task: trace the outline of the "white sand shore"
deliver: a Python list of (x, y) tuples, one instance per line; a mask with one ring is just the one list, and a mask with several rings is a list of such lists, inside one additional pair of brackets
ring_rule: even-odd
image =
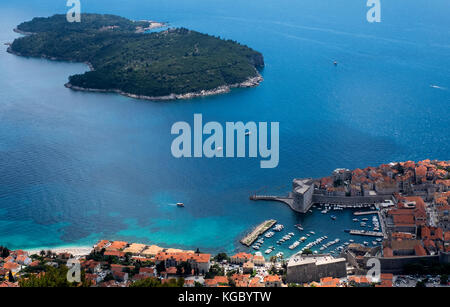
[(74, 256), (83, 256), (87, 255), (92, 251), (93, 247), (91, 246), (68, 246), (66, 247), (45, 247), (33, 249), (25, 249), (30, 255), (35, 254), (39, 254), (41, 250), (47, 251), (50, 250), (54, 253), (69, 253), (73, 255)]

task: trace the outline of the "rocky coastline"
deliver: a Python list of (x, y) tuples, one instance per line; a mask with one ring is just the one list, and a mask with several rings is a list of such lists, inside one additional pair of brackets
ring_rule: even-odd
[(114, 93), (122, 95), (128, 97), (136, 99), (148, 100), (155, 101), (165, 101), (187, 99), (210, 96), (214, 95), (223, 94), (230, 92), (232, 88), (239, 88), (254, 87), (259, 85), (263, 81), (263, 77), (257, 72), (257, 76), (249, 78), (243, 82), (229, 85), (225, 85), (209, 90), (204, 90), (197, 92), (193, 92), (182, 94), (173, 94), (162, 96), (151, 96), (139, 95), (131, 93), (128, 93), (118, 89), (100, 89), (86, 88), (73, 85), (69, 83), (65, 83), (65, 87), (77, 91), (95, 92), (102, 93)]
[[(263, 80), (263, 78), (257, 69), (255, 68), (255, 76), (249, 77), (244, 81), (239, 83), (223, 85), (213, 89), (207, 90), (203, 90), (196, 92), (192, 92), (181, 94), (177, 94), (173, 93), (168, 95), (160, 96), (152, 96), (140, 95), (126, 92), (119, 89), (104, 89), (86, 88), (74, 85), (69, 82), (64, 85), (67, 88), (77, 91), (104, 93), (116, 93), (130, 98), (155, 101), (164, 101), (190, 99), (228, 93), (234, 88), (245, 88), (258, 86)], [(163, 27), (167, 25), (166, 23), (151, 21), (146, 21), (149, 22), (149, 28), (137, 29), (137, 32), (143, 31), (155, 28)], [(63, 59), (42, 54), (39, 58), (55, 61), (62, 61), (75, 63), (79, 63), (78, 61), (71, 59)], [(18, 56), (27, 57), (27, 55), (25, 55), (12, 49), (12, 44), (8, 43), (7, 52)], [(262, 58), (252, 58), (251, 60), (255, 67), (261, 67), (264, 66)], [(22, 31), (15, 27), (12, 31), (24, 35), (32, 35), (35, 33)], [(95, 69), (93, 65), (89, 62), (82, 62), (89, 67), (90, 71), (94, 71)]]

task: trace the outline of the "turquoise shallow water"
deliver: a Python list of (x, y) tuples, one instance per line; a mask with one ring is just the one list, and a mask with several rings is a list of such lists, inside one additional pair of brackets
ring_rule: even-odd
[[(381, 24), (370, 24), (365, 21), (365, 1), (217, 1), (107, 1), (83, 1), (83, 11), (118, 14), (133, 19), (154, 19), (239, 41), (263, 53), (265, 57), (264, 81), (258, 88), (237, 90), (227, 95), (184, 101), (161, 103), (135, 100), (115, 95), (72, 92), (63, 86), (69, 75), (86, 71), (86, 65), (16, 57), (5, 52), (6, 46), (0, 46), (0, 243), (13, 248), (91, 244), (100, 238), (131, 240), (187, 248), (201, 248), (212, 252), (246, 250), (237, 242), (241, 235), (264, 219), (274, 218), (285, 224), (287, 232), (294, 231), (293, 224), (302, 223), (306, 229), (333, 238), (349, 239), (343, 231), (351, 225), (351, 211), (337, 212), (337, 222), (319, 213), (302, 216), (294, 213), (281, 204), (248, 201), (251, 192), (268, 186), (267, 193), (286, 193), (293, 177), (323, 177), (338, 167), (354, 168), (394, 161), (430, 159), (449, 159), (450, 129), (450, 27), (448, 1), (383, 1)], [(259, 169), (259, 159), (174, 159), (170, 153), (170, 127), (177, 120), (192, 122), (194, 113), (202, 113), (205, 121), (280, 121), (280, 163), (277, 169)], [(18, 24), (33, 17), (65, 12), (64, 1), (30, 1), (0, 2), (0, 42), (8, 42), (19, 36), (11, 31)], [(187, 204), (183, 210), (173, 205), (179, 200)], [(337, 68), (332, 65), (333, 59), (339, 61)]]

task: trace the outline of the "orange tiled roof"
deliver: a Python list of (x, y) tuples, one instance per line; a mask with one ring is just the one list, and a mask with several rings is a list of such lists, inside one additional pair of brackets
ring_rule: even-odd
[(127, 246), (128, 244), (127, 242), (121, 241), (116, 241), (112, 242), (110, 246), (106, 249), (111, 250), (120, 250)]
[(419, 244), (417, 244), (414, 249), (415, 250), (415, 254), (418, 256), (426, 256), (427, 254), (427, 253), (423, 246)]
[(204, 282), (206, 286), (211, 287), (215, 287), (219, 284), (218, 283), (215, 279), (205, 279)]
[(13, 270), (18, 268), (19, 266), (19, 264), (12, 262), (6, 262), (5, 264), (4, 262), (3, 268), (9, 270)]
[(160, 252), (155, 256), (155, 260), (160, 261), (165, 261), (169, 259), (172, 259), (178, 262), (189, 261), (194, 261), (198, 263), (206, 263), (210, 261), (211, 255), (209, 254), (204, 254), (185, 252), (170, 253), (164, 252)]
[(268, 275), (264, 277), (264, 282), (281, 282), (281, 278), (277, 275)]
[(218, 284), (228, 284), (228, 278), (225, 276), (215, 276), (214, 279)]

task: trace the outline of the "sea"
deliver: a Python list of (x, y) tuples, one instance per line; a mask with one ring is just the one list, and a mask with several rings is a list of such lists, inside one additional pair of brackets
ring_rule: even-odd
[[(295, 232), (292, 241), (311, 231), (316, 232), (305, 244), (320, 236), (347, 242), (351, 239), (360, 242), (373, 240), (365, 237), (352, 237), (343, 230), (360, 226), (353, 222), (353, 209), (321, 214), (318, 208), (307, 214), (296, 213), (283, 203), (250, 201), (248, 197), (254, 193), (284, 195), (290, 192), (293, 178), (328, 176), (336, 168), (361, 168), (397, 161), (432, 159), (448, 160), (450, 147), (450, 9), (449, 0), (381, 1), (381, 22), (369, 23), (366, 17), (368, 9), (365, 0), (249, 0), (109, 0), (81, 1), (81, 12), (116, 14), (135, 20), (156, 20), (240, 42), (262, 53), (266, 64), (261, 73), (265, 80), (258, 87), (232, 90), (229, 94), (180, 101), (156, 102), (133, 99), (114, 94), (76, 92), (63, 87), (70, 75), (88, 71), (87, 65), (20, 57), (7, 53), (5, 44), (21, 36), (12, 31), (18, 24), (36, 17), (68, 12), (65, 0), (18, 0), (0, 2), (0, 246), (27, 249), (92, 245), (99, 239), (122, 240), (215, 253), (219, 252), (254, 251), (238, 243), (245, 234), (264, 220), (275, 219), (286, 227), (261, 247), (263, 251), (288, 232)], [(171, 126), (178, 121), (193, 123), (193, 114), (203, 114), (203, 122), (280, 122), (280, 160), (277, 168), (261, 169), (259, 158), (174, 158), (171, 153)], [(276, 247), (272, 255), (281, 251), (287, 256), (299, 250), (303, 245), (292, 251), (286, 243)], [(294, 224), (301, 224), (305, 231), (296, 230)], [(176, 207), (176, 202), (184, 202), (185, 208)]]

